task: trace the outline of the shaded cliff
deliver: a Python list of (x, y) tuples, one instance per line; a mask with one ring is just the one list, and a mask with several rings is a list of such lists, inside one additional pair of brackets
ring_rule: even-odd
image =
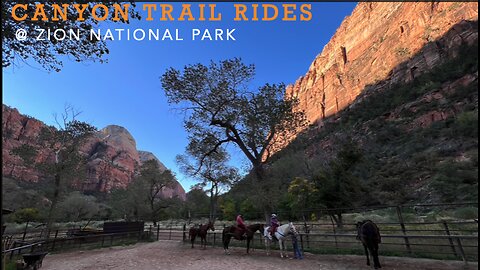
[(418, 74), (405, 73), (402, 78), (396, 80), (390, 77), (367, 86), (348, 107), (323, 119), (320, 125), (312, 125), (301, 133), (270, 160), (270, 181), (288, 183), (296, 177), (313, 179), (327, 170), (332, 162), (345, 147), (359, 154), (362, 160), (348, 171), (362, 188), (359, 205), (392, 204), (409, 202), (438, 203), (478, 200), (478, 21), (461, 21), (436, 40), (427, 44), (409, 59), (392, 69), (403, 70), (411, 63), (411, 59), (420, 59), (432, 48), (432, 44), (454, 44), (441, 53), (442, 58), (430, 69)]
[[(441, 63), (444, 59), (454, 56), (462, 42), (470, 44), (478, 41), (478, 32), (468, 24), (462, 24), (461, 21), (478, 20), (478, 3), (440, 2), (400, 3), (388, 2), (364, 3), (358, 4), (350, 16), (345, 19), (329, 42), (313, 62), (306, 74), (297, 80), (294, 84), (287, 87), (286, 95), (297, 97), (299, 101), (298, 109), (305, 111), (309, 123), (322, 127), (326, 118), (343, 110), (355, 102), (361, 101), (356, 97), (373, 87), (384, 87), (398, 83), (406, 83)], [(275, 149), (281, 149), (287, 145), (288, 141), (281, 145), (275, 145)], [(382, 85), (375, 84), (382, 81)]]
[[(137, 150), (134, 138), (125, 128), (115, 125), (110, 125), (95, 133), (81, 148), (82, 153), (86, 156), (88, 161), (86, 179), (77, 183), (78, 188), (85, 191), (96, 191), (107, 192), (114, 188), (125, 188), (132, 180), (143, 162), (150, 159), (156, 160), (163, 171), (167, 168), (151, 153)], [(41, 172), (37, 170), (33, 164), (28, 164), (10, 151), (24, 144), (33, 145), (38, 152), (34, 159), (34, 163), (51, 162), (53, 157), (51, 150), (40, 147), (41, 144), (39, 134), (46, 125), (42, 122), (31, 117), (22, 115), (16, 109), (3, 105), (2, 110), (2, 175), (15, 179), (33, 182), (37, 182), (43, 178)], [(176, 196), (184, 200), (186, 199), (185, 191), (179, 183), (175, 182), (173, 186), (163, 191), (163, 196), (170, 198)]]

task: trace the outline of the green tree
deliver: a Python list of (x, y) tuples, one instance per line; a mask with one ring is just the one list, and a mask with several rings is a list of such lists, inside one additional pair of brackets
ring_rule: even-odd
[(186, 195), (187, 211), (188, 218), (190, 219), (193, 217), (198, 217), (209, 212), (209, 199), (204, 190), (198, 186), (194, 186)]
[(342, 214), (349, 208), (355, 207), (363, 204), (364, 193), (359, 178), (352, 173), (355, 167), (361, 159), (361, 153), (357, 146), (351, 140), (342, 146), (336, 158), (330, 162), (326, 169), (322, 170), (315, 175), (313, 179), (318, 190), (318, 196), (316, 199), (321, 206), (331, 209), (328, 213), (339, 227), (343, 227), (343, 218)]
[(135, 193), (132, 186), (128, 186), (126, 189), (122, 188), (118, 188), (112, 189), (107, 199), (107, 203), (112, 209), (112, 216), (115, 218), (121, 218), (127, 220), (139, 220), (139, 213), (143, 213), (147, 211), (143, 208), (145, 208), (145, 204), (141, 203), (140, 198), (136, 198)]
[(167, 187), (170, 187), (174, 182), (174, 177), (170, 170), (161, 171), (158, 162), (155, 160), (148, 160), (141, 165), (140, 174), (130, 185), (132, 186), (130, 190), (133, 192), (132, 196), (135, 196), (134, 201), (139, 204), (146, 204), (149, 218), (154, 224), (155, 227), (157, 223), (161, 219), (162, 210), (168, 207), (162, 195), (162, 190)]
[[(64, 112), (60, 117), (55, 116), (57, 126), (47, 126), (42, 129), (40, 135), (40, 139), (42, 146), (50, 150), (52, 154), (51, 159), (39, 164), (35, 164), (45, 175), (48, 179), (52, 190), (50, 207), (48, 212), (47, 223), (47, 237), (49, 234), (54, 218), (54, 214), (62, 192), (71, 180), (78, 179), (82, 179), (85, 173), (86, 158), (80, 152), (80, 148), (86, 140), (96, 132), (96, 128), (87, 123), (76, 120), (79, 114), (72, 106), (66, 106)], [(17, 154), (25, 161), (31, 160), (34, 151), (25, 145), (11, 151)]]
[(203, 189), (207, 189), (209, 196), (210, 203), (209, 210), (209, 220), (215, 220), (217, 216), (218, 195), (228, 187), (231, 186), (238, 177), (237, 170), (225, 164), (228, 159), (228, 154), (220, 148), (215, 152), (203, 159), (203, 164), (200, 164), (204, 153), (195, 149), (190, 148), (187, 155), (183, 155), (177, 156), (177, 163), (179, 163), (182, 170), (187, 175), (195, 178), (201, 182), (196, 187)]
[(72, 221), (77, 222), (83, 220), (89, 220), (96, 216), (100, 211), (100, 205), (96, 202), (96, 198), (92, 196), (84, 195), (77, 191), (69, 194), (65, 196), (64, 200), (59, 203), (59, 209), (58, 214), (63, 220), (68, 221)]
[(222, 200), (220, 200), (220, 207), (222, 211), (223, 215), (223, 220), (234, 220), (236, 215), (236, 209), (235, 202), (231, 199), (226, 198)]
[[(31, 58), (45, 69), (49, 71), (60, 71), (63, 65), (61, 56), (67, 56), (77, 62), (92, 61), (98, 61), (102, 63), (106, 61), (105, 55), (109, 53), (105, 40), (90, 40), (89, 35), (80, 35), (80, 41), (66, 39), (60, 42), (49, 40), (40, 41), (36, 40), (37, 33), (36, 29), (70, 29), (84, 33), (96, 28), (100, 23), (91, 16), (92, 7), (96, 4), (103, 3), (110, 8), (109, 13), (112, 14), (114, 10), (113, 1), (89, 2), (83, 2), (88, 6), (84, 13), (84, 21), (75, 20), (69, 16), (68, 20), (51, 21), (43, 21), (41, 18), (36, 21), (31, 20), (35, 11), (35, 7), (38, 2), (24, 2), (27, 6), (26, 12), (21, 9), (17, 9), (16, 13), (20, 16), (27, 14), (29, 18), (22, 21), (15, 21), (11, 15), (13, 6), (20, 3), (14, 1), (1, 1), (2, 29), (2, 67), (6, 67), (18, 64), (21, 61), (25, 61)], [(60, 4), (59, 2), (49, 1), (41, 2), (44, 6), (45, 13), (49, 19), (53, 14), (53, 8), (52, 4)], [(29, 34), (26, 40), (18, 40), (15, 35), (19, 29), (24, 29)], [(129, 9), (129, 19), (136, 19), (140, 18), (139, 14), (132, 8), (136, 4), (132, 3)], [(69, 5), (67, 9), (68, 14), (78, 14), (73, 5)], [(103, 15), (103, 10), (99, 9), (98, 15)], [(120, 22), (126, 22), (121, 18)]]
[(15, 210), (14, 217), (14, 221), (17, 223), (21, 223), (33, 221), (38, 221), (40, 216), (39, 215), (39, 210), (35, 208), (23, 208), (16, 211)]
[(40, 217), (40, 215), (38, 209), (34, 208), (22, 208), (24, 209), (17, 210), (14, 215), (14, 219), (16, 223), (25, 223), (24, 235), (26, 234), (29, 222), (34, 221), (38, 221)]
[[(201, 64), (189, 65), (184, 68), (183, 72), (172, 68), (168, 69), (161, 77), (161, 83), (170, 104), (181, 104), (179, 108), (186, 112), (185, 127), (189, 135), (189, 148), (200, 149), (203, 154), (198, 164), (203, 165), (204, 160), (222, 146), (229, 143), (238, 147), (252, 165), (252, 169), (257, 181), (261, 183), (265, 177), (265, 165), (273, 152), (272, 146), (285, 141), (287, 136), (306, 124), (303, 112), (293, 110), (296, 103), (295, 98), (285, 96), (285, 84), (266, 84), (257, 90), (249, 89), (255, 72), (254, 66), (245, 64), (238, 58), (218, 62), (213, 62), (208, 66)], [(267, 221), (272, 207), (268, 200), (262, 202)], [(261, 191), (268, 191), (270, 185), (263, 185)]]
[(253, 219), (258, 217), (258, 212), (259, 210), (251, 200), (247, 198), (240, 203), (240, 211), (246, 220), (247, 219)]
[(308, 218), (304, 210), (309, 208), (313, 206), (313, 198), (318, 191), (316, 187), (314, 182), (300, 177), (296, 177), (290, 184), (288, 188), (288, 193), (290, 208), (297, 210), (294, 212), (302, 212), (303, 220), (305, 220)]

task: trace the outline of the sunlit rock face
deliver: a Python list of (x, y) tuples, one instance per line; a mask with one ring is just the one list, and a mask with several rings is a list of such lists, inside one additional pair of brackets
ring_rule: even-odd
[[(86, 141), (80, 150), (88, 159), (87, 170), (85, 179), (77, 179), (73, 184), (79, 189), (86, 191), (95, 191), (108, 192), (114, 188), (126, 188), (136, 175), (142, 163), (152, 158), (158, 162), (160, 170), (163, 171), (167, 169), (152, 153), (136, 150), (136, 142), (128, 130), (123, 127), (115, 125), (109, 125), (99, 131)], [(24, 144), (32, 145), (38, 152), (34, 159), (35, 163), (53, 162), (53, 151), (43, 146), (39, 135), (42, 129), (47, 125), (33, 118), (20, 114), (16, 109), (3, 105), (2, 110), (2, 175), (16, 179), (33, 182), (37, 182), (46, 177), (32, 164), (27, 164), (19, 157), (13, 154), (12, 150)], [(175, 197), (185, 200), (186, 196), (185, 191), (179, 183), (175, 182), (172, 186), (163, 190), (162, 196), (170, 198)]]
[[(383, 2), (369, 3), (365, 2), (358, 4), (350, 16), (346, 17), (332, 38), (313, 62), (305, 75), (299, 78), (294, 84), (287, 87), (286, 96), (298, 98), (299, 104), (297, 109), (305, 112), (309, 123), (321, 128), (325, 119), (347, 108), (359, 100), (358, 98), (361, 93), (391, 84), (410, 81), (420, 74), (433, 68), (444, 59), (455, 55), (461, 42), (473, 43), (478, 42), (478, 27), (474, 27), (466, 21), (478, 21), (478, 3), (438, 2), (402, 3)], [(293, 133), (290, 139), (272, 147), (274, 153), (286, 145), (297, 135)]]

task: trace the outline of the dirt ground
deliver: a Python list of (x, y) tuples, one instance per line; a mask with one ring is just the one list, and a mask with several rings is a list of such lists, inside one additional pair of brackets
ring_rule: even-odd
[[(42, 270), (76, 270), (141, 269), (160, 269), (167, 270), (171, 269), (194, 270), (200, 269), (209, 270), (244, 270), (253, 269), (257, 270), (268, 269), (282, 270), (293, 269), (320, 269), (324, 270), (337, 269), (372, 269), (366, 265), (366, 260), (364, 256), (342, 255), (320, 255), (306, 254), (303, 260), (291, 259), (292, 253), (288, 259), (281, 259), (278, 251), (273, 251), (268, 257), (263, 249), (257, 249), (247, 256), (244, 248), (230, 248), (231, 255), (225, 255), (222, 248), (207, 247), (204, 251), (197, 246), (193, 249), (188, 245), (184, 245), (177, 241), (159, 241), (151, 243), (141, 243), (131, 246), (115, 247), (93, 250), (72, 252), (57, 254), (48, 254), (43, 261)], [(391, 257), (380, 257), (383, 269), (402, 269), (413, 270), (428, 269), (435, 270), (458, 269), (478, 269), (478, 263), (470, 264), (465, 268), (463, 262)]]

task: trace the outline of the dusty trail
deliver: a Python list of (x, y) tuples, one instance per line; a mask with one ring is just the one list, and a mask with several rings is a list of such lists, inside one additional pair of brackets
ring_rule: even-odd
[[(246, 270), (251, 269), (260, 270), (265, 269), (286, 270), (295, 269), (318, 270), (369, 269), (363, 256), (343, 255), (319, 255), (307, 254), (303, 260), (287, 259), (281, 259), (278, 253), (274, 250), (270, 256), (266, 256), (264, 250), (256, 250), (246, 256), (244, 248), (231, 248), (231, 255), (224, 255), (223, 249), (208, 247), (205, 251), (198, 248), (191, 249), (189, 245), (184, 245), (177, 241), (158, 241), (151, 243), (142, 243), (125, 247), (116, 247), (84, 251), (79, 251), (57, 254), (49, 254), (44, 258), (42, 270), (75, 270), (140, 269), (150, 270), (157, 269), (167, 270), (171, 269), (194, 270), (200, 269), (217, 270)], [(469, 268), (464, 268), (463, 262), (391, 257), (380, 257), (383, 269), (429, 269), (433, 270), (462, 269), (478, 269), (478, 264), (469, 264)]]

